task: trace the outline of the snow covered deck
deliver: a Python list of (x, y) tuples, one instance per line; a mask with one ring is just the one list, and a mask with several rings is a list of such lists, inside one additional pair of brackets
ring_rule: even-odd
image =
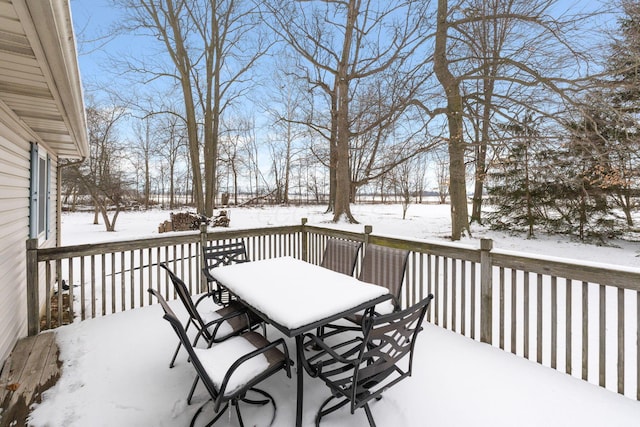
[[(371, 405), (379, 426), (559, 426), (635, 426), (640, 418), (640, 402), (628, 398), (430, 324), (426, 324), (418, 340), (413, 376), (387, 392), (382, 400)], [(182, 351), (175, 368), (169, 370), (168, 363), (178, 338), (162, 318), (162, 311), (158, 304), (62, 327), (56, 330), (63, 368), (62, 376), (56, 385), (44, 394), (43, 401), (31, 413), (30, 425), (55, 427), (106, 426), (186, 426), (206, 394), (203, 389), (197, 392), (194, 404), (186, 406), (186, 398), (194, 373)], [(283, 374), (268, 379), (263, 386), (275, 397), (278, 409), (273, 426), (289, 427), (295, 423), (295, 381)], [(317, 409), (329, 391), (321, 382), (305, 377), (305, 425), (311, 426)], [(345, 409), (323, 419), (322, 427), (367, 426), (365, 412), (350, 415)], [(242, 412), (248, 425), (264, 425), (272, 414), (246, 408)], [(179, 315), (184, 313), (174, 301), (173, 306)], [(276, 330), (269, 329), (270, 337), (280, 336)], [(228, 425), (238, 425), (233, 415)]]

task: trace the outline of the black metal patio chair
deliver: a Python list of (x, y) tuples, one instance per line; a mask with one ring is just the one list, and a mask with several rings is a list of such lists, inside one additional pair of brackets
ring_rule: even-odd
[[(246, 249), (245, 243), (242, 241), (215, 245), (203, 246), (202, 250), (204, 263), (205, 265), (202, 270), (207, 282), (208, 291), (206, 295), (211, 296), (216, 304), (236, 311), (249, 309), (240, 302), (233, 298), (227, 289), (219, 284), (211, 274), (212, 269), (222, 266), (241, 263), (250, 262)], [(266, 337), (266, 326), (260, 317), (250, 312), (251, 319), (253, 324), (262, 324), (263, 329), (263, 333)]]
[(358, 254), (362, 246), (361, 242), (345, 240), (333, 238), (328, 238), (323, 255), (321, 266), (337, 272), (352, 276), (356, 265), (357, 264)]
[[(361, 242), (339, 239), (330, 237), (327, 240), (321, 263), (322, 267), (347, 275), (352, 276), (356, 266), (358, 258), (358, 254), (362, 246)], [(317, 329), (317, 335), (324, 335), (324, 328), (322, 327)]]
[[(320, 407), (315, 420), (317, 427), (323, 417), (350, 403), (351, 415), (356, 409), (364, 408), (370, 427), (376, 427), (369, 404), (372, 399), (380, 399), (383, 392), (412, 374), (413, 360), (416, 339), (433, 295), (429, 295), (425, 299), (406, 309), (383, 315), (375, 315), (372, 310), (368, 310), (363, 321), (363, 336), (358, 335), (337, 345), (326, 342), (326, 338), (310, 334), (305, 334), (304, 341), (318, 347), (320, 351), (304, 361), (304, 366), (310, 375), (322, 379), (329, 388), (332, 394)], [(326, 407), (335, 399), (339, 400), (328, 408)], [(398, 363), (406, 359), (402, 367)]]
[[(289, 378), (291, 377), (291, 362), (286, 344), (282, 338), (270, 342), (257, 332), (249, 331), (229, 339), (212, 347), (198, 348), (193, 347), (185, 330), (175, 314), (161, 295), (153, 289), (149, 289), (150, 293), (157, 297), (164, 312), (164, 317), (171, 325), (188, 354), (197, 376), (203, 383), (210, 397), (195, 413), (190, 424), (193, 427), (196, 420), (208, 402), (213, 401), (215, 415), (206, 427), (212, 426), (226, 411), (230, 405), (235, 407), (240, 426), (244, 426), (239, 404), (241, 402), (264, 405), (270, 402), (274, 409), (269, 426), (274, 422), (276, 410), (275, 399), (265, 391), (254, 387), (260, 382), (283, 369)], [(260, 395), (260, 400), (249, 399), (246, 394), (251, 391)]]
[[(358, 279), (365, 282), (382, 286), (388, 289), (391, 297), (387, 302), (379, 305), (375, 308), (375, 315), (387, 314), (400, 309), (400, 303), (401, 293), (409, 251), (372, 244), (368, 244), (362, 262), (361, 269)], [(361, 312), (343, 318), (355, 326), (347, 326), (343, 324), (333, 323), (324, 326), (318, 331), (322, 331), (317, 335), (327, 336), (341, 333), (344, 330), (361, 330), (365, 312)]]
[(359, 280), (388, 288), (390, 293), (394, 298), (394, 309), (398, 309), (400, 305), (401, 294), (409, 252), (408, 250), (397, 249), (373, 244), (369, 244), (366, 248), (359, 277), (358, 275)]
[[(212, 310), (205, 311), (198, 310), (197, 305), (193, 300), (185, 283), (164, 263), (160, 263), (160, 267), (166, 270), (173, 285), (175, 291), (185, 308), (189, 317), (184, 327), (186, 332), (192, 324), (198, 330), (197, 334), (192, 345), (195, 346), (201, 337), (209, 344), (221, 342), (229, 338), (240, 334), (245, 331), (264, 324), (261, 319), (240, 304), (234, 304), (226, 306), (214, 311)], [(170, 363), (170, 367), (173, 367), (182, 344), (183, 343), (179, 342)], [(202, 301), (201, 297), (198, 302)]]
[(210, 270), (217, 267), (239, 263), (250, 262), (248, 257), (245, 245), (243, 241), (238, 242), (215, 245), (203, 246), (202, 249), (204, 264), (202, 270), (207, 280), (208, 294), (213, 297), (215, 303), (219, 305), (224, 306), (234, 303), (233, 299), (227, 290), (219, 284), (211, 274)]

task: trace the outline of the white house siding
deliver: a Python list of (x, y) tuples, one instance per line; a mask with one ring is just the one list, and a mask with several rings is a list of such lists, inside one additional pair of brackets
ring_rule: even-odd
[[(27, 331), (26, 268), (26, 242), (29, 237), (30, 162), (30, 144), (23, 132), (16, 131), (18, 124), (10, 127), (6, 122), (0, 121), (0, 243), (0, 324), (0, 361), (5, 360), (18, 338), (25, 336)], [(40, 246), (45, 247), (55, 245), (55, 199), (50, 203), (50, 232), (48, 241), (40, 240)], [(51, 195), (55, 198), (55, 164), (52, 160), (51, 171)], [(45, 283), (41, 283), (41, 302), (44, 302), (43, 296)]]

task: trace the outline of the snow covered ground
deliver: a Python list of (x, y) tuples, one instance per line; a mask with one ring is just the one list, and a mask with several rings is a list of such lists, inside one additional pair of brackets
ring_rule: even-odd
[[(231, 219), (230, 228), (234, 229), (299, 224), (302, 218), (308, 218), (309, 223), (361, 232), (364, 225), (372, 225), (374, 234), (408, 237), (448, 243), (450, 232), (450, 218), (449, 205), (426, 204), (409, 206), (406, 219), (402, 220), (402, 208), (399, 204), (379, 205), (352, 205), (352, 212), (361, 225), (330, 224), (332, 215), (324, 213), (325, 206), (245, 208), (231, 208), (227, 210)], [(461, 243), (479, 246), (479, 238), (493, 238), (495, 249), (506, 250), (581, 260), (622, 265), (629, 267), (640, 267), (640, 241), (616, 240), (610, 241), (607, 245), (585, 244), (573, 239), (558, 235), (554, 236), (540, 235), (528, 240), (524, 236), (492, 231), (476, 225), (472, 227), (473, 237), (464, 237)], [(158, 236), (158, 224), (169, 219), (169, 212), (161, 210), (121, 213), (117, 221), (116, 232), (106, 232), (103, 225), (92, 225), (93, 213), (66, 213), (62, 215), (63, 245), (67, 245)]]
[[(387, 392), (382, 400), (371, 405), (379, 426), (439, 427), (444, 426), (636, 426), (640, 417), (640, 403), (500, 350), (431, 325), (427, 325), (419, 337), (413, 376)], [(43, 401), (33, 411), (30, 425), (56, 427), (113, 426), (186, 426), (199, 405), (186, 406), (186, 397), (194, 373), (183, 351), (176, 367), (169, 370), (168, 363), (177, 339), (169, 326), (161, 317), (161, 309), (155, 305), (59, 328), (57, 333), (64, 367), (59, 383), (43, 395)], [(527, 240), (478, 228), (462, 242), (477, 246), (479, 237), (493, 238), (494, 248), (622, 265), (631, 268), (640, 268), (640, 246), (637, 242), (617, 241), (608, 246), (585, 245), (562, 237), (543, 237)], [(405, 221), (399, 205), (353, 206), (356, 219), (373, 227), (374, 233), (441, 241), (447, 238), (449, 224), (449, 206), (411, 205)], [(116, 233), (106, 233), (102, 225), (91, 225), (92, 214), (64, 214), (63, 219), (63, 245), (156, 236), (158, 224), (170, 217), (167, 211), (124, 212), (118, 220)], [(231, 209), (231, 228), (245, 228), (298, 223), (304, 216), (313, 224), (330, 225), (322, 207)], [(273, 394), (278, 405), (274, 426), (291, 427), (295, 416), (295, 381), (280, 373), (263, 384)], [(316, 410), (329, 392), (322, 383), (306, 377), (304, 426), (311, 426)], [(345, 410), (323, 419), (322, 427), (367, 426), (363, 410), (351, 415)], [(247, 425), (262, 426), (271, 413), (245, 411)], [(361, 231), (362, 225), (339, 224), (335, 227)], [(218, 425), (238, 425), (233, 416)], [(205, 400), (204, 390), (200, 389), (195, 403)], [(184, 317), (184, 311), (173, 301), (172, 306)], [(271, 329), (268, 336), (275, 337), (278, 333)]]

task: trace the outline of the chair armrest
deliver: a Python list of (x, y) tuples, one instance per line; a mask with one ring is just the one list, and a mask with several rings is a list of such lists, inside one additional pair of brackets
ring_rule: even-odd
[[(312, 334), (305, 334), (304, 337), (309, 339), (321, 349), (321, 353), (315, 356), (320, 356), (326, 354), (332, 358), (332, 362), (335, 361), (347, 365), (355, 365), (359, 364), (359, 359), (355, 358), (351, 359), (346, 357), (342, 354), (339, 354), (334, 348), (329, 346), (320, 338)], [(322, 360), (317, 363), (310, 363), (305, 358), (304, 362), (305, 368), (311, 377), (317, 377), (321, 372), (326, 360)], [(351, 342), (355, 342), (353, 339)], [(351, 353), (349, 350), (347, 353)]]
[(247, 316), (247, 324), (251, 325), (250, 324), (250, 320), (248, 317), (248, 310), (245, 306), (242, 309), (232, 312), (211, 321), (205, 324), (205, 328), (209, 329), (210, 326), (216, 325), (216, 326), (212, 335), (214, 338), (220, 326), (223, 322), (238, 316)]
[(284, 339), (280, 338), (263, 347), (262, 347), (244, 355), (234, 362), (225, 374), (219, 391), (221, 395), (224, 395), (225, 390), (229, 380), (235, 371), (244, 363), (251, 359), (263, 354), (272, 349), (278, 346), (282, 346), (282, 352), (284, 355), (284, 367), (288, 377), (291, 378), (291, 372), (290, 367), (293, 363), (290, 359), (288, 349)]
[[(248, 309), (244, 308), (241, 310), (235, 311), (227, 314), (211, 321), (205, 324), (204, 328), (208, 330), (210, 326), (216, 325), (212, 334), (211, 335), (214, 339), (216, 335), (220, 326), (223, 322), (235, 317), (243, 315), (248, 316)], [(197, 334), (193, 342), (193, 346), (195, 346), (202, 335), (204, 331), (200, 330)], [(209, 348), (213, 343), (213, 341), (207, 343)], [(247, 317), (248, 324), (250, 324), (249, 320)]]
[(205, 276), (207, 281), (210, 282), (215, 282), (215, 280), (211, 274), (209, 270), (210, 270), (210, 267), (204, 267), (203, 266), (202, 271)]
[(209, 297), (213, 298), (215, 303), (215, 295), (216, 291), (211, 291), (213, 292), (207, 292), (200, 296), (195, 303), (196, 308), (203, 300), (204, 300)]
[[(374, 310), (376, 306), (372, 306), (365, 311), (365, 315), (362, 318), (361, 326), (364, 331), (366, 327), (366, 321), (373, 316), (380, 316), (385, 315)], [(398, 310), (400, 306), (400, 304), (398, 300), (395, 296), (391, 294), (387, 294), (384, 299), (377, 304), (383, 303), (389, 300), (391, 300), (394, 307), (394, 312)]]

